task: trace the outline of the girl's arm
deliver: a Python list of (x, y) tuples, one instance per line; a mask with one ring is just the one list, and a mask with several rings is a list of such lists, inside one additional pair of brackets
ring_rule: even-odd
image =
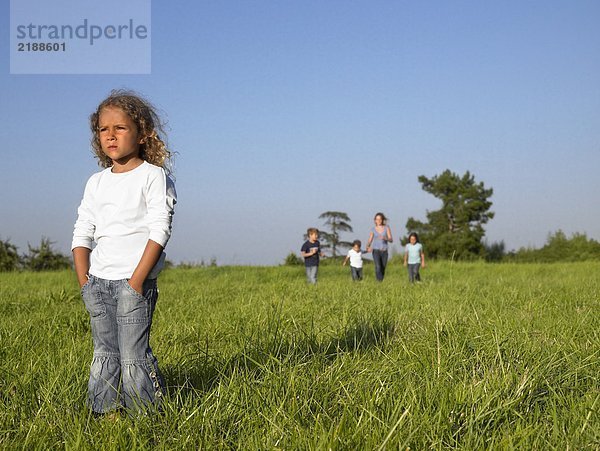
[(406, 266), (407, 266), (408, 252), (409, 251), (405, 250), (404, 257), (403, 265)]
[(349, 257), (347, 254), (342, 264), (344, 266), (346, 265), (349, 259)]
[(425, 268), (425, 255), (423, 251), (421, 251), (421, 267), (424, 268)]
[(150, 273), (158, 261), (163, 251), (163, 247), (152, 240), (148, 240), (146, 247), (140, 260), (129, 281), (129, 285), (136, 291), (141, 294), (143, 290), (143, 283)]
[(82, 200), (78, 209), (78, 216), (74, 226), (73, 239), (71, 245), (74, 267), (79, 284), (82, 288), (89, 278), (90, 258), (94, 235), (96, 229), (95, 224), (93, 194), (96, 185), (97, 175), (94, 175), (87, 181)]
[(80, 287), (83, 287), (89, 278), (88, 273), (90, 265), (90, 256), (91, 250), (85, 247), (75, 247), (72, 252), (75, 270)]
[(141, 294), (143, 289), (143, 283), (159, 260), (171, 234), (172, 217), (174, 213), (174, 207), (177, 202), (177, 196), (174, 183), (171, 178), (167, 176), (164, 170), (160, 169), (152, 174), (146, 187), (147, 216), (146, 221), (149, 228), (149, 237), (142, 255), (128, 282), (133, 289)]
[(390, 226), (386, 227), (387, 234), (386, 241), (391, 243), (393, 240), (390, 227), (388, 227)]

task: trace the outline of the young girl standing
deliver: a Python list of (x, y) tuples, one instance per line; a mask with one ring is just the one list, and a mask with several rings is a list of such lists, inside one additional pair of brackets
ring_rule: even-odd
[(409, 281), (412, 283), (421, 281), (419, 270), (420, 267), (425, 269), (425, 256), (422, 245), (419, 241), (418, 233), (413, 232), (409, 236), (409, 241), (406, 246), (404, 257), (404, 266), (408, 268)]
[(101, 414), (121, 408), (140, 410), (159, 403), (164, 391), (164, 384), (149, 343), (150, 328), (158, 294), (156, 279), (164, 264), (165, 254), (163, 250), (171, 234), (171, 224), (176, 198), (174, 185), (167, 172), (171, 155), (157, 131), (163, 132), (162, 125), (152, 105), (135, 94), (127, 91), (113, 91), (90, 117), (93, 148), (101, 166), (106, 169), (91, 176), (86, 185), (74, 229), (72, 247), (75, 268), (83, 300), (90, 315), (94, 350), (88, 387), (88, 405), (95, 414)]
[(379, 212), (375, 215), (374, 220), (375, 226), (371, 229), (367, 245), (367, 252), (372, 252), (373, 259), (375, 267), (377, 281), (383, 281), (388, 258), (388, 243), (394, 242), (393, 240), (390, 227), (386, 224), (387, 219), (383, 213)]

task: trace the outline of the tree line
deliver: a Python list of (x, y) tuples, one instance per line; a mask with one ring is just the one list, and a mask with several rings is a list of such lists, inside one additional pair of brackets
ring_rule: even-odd
[(516, 251), (505, 253), (500, 261), (516, 262), (523, 263), (548, 263), (561, 261), (570, 262), (596, 260), (600, 260), (600, 242), (590, 238), (584, 233), (573, 233), (569, 239), (561, 229), (548, 235), (546, 244), (540, 248), (522, 248)]

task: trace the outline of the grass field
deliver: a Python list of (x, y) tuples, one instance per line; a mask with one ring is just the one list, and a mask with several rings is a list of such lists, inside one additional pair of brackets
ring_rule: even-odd
[(323, 266), (318, 287), (306, 286), (302, 267), (216, 267), (166, 270), (159, 280), (161, 291), (151, 340), (170, 391), (162, 413), (139, 418), (93, 419), (83, 405), (92, 350), (89, 323), (72, 273), (0, 273), (0, 448), (7, 449), (206, 449), (238, 448), (245, 449), (600, 449), (600, 332), (599, 263), (535, 264), (433, 263), (423, 273), (424, 283), (410, 287), (403, 267), (390, 266), (384, 283), (373, 282), (372, 266), (366, 268), (367, 281), (351, 283), (348, 267)]

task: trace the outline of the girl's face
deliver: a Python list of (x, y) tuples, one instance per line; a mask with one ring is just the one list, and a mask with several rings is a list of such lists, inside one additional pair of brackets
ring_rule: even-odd
[(124, 111), (117, 107), (108, 107), (101, 110), (99, 117), (99, 127), (98, 132), (102, 150), (113, 162), (115, 166), (120, 166), (116, 169), (125, 170), (132, 169), (138, 165), (141, 160), (139, 156), (139, 149), (142, 139), (139, 134), (137, 126), (133, 121)]
[(374, 219), (375, 224), (378, 226), (384, 225), (383, 224), (383, 217), (380, 215), (376, 215)]
[(412, 236), (410, 236), (409, 240), (411, 244), (414, 244), (412, 245), (416, 244), (417, 239), (416, 238), (414, 235)]

